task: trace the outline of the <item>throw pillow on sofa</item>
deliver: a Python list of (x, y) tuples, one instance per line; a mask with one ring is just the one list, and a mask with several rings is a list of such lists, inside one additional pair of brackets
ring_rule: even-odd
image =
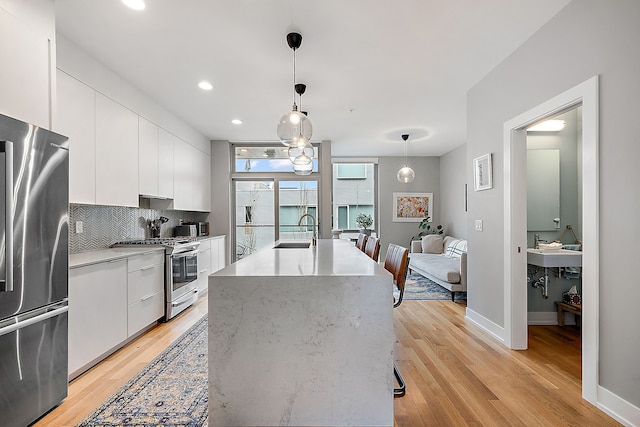
[(422, 253), (441, 254), (443, 253), (443, 239), (441, 235), (426, 235), (422, 237)]
[(447, 247), (445, 254), (446, 256), (451, 257), (459, 258), (463, 252), (467, 252), (467, 240), (462, 240), (456, 239), (451, 241)]

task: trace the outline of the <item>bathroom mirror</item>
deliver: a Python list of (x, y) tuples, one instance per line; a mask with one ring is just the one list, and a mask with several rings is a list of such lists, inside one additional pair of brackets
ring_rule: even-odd
[(560, 151), (556, 149), (527, 149), (527, 231), (553, 231), (560, 228)]

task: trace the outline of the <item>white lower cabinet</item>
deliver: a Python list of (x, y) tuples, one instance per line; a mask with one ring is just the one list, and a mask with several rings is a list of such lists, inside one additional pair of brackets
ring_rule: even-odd
[(198, 289), (201, 295), (208, 290), (208, 277), (211, 272), (211, 239), (205, 239), (200, 242), (200, 244), (197, 261), (198, 261)]
[(69, 295), (68, 336), (69, 346), (68, 373), (72, 374), (104, 355), (118, 345), (127, 338), (127, 263), (126, 258), (114, 261), (101, 263), (70, 269), (69, 274)]
[(223, 234), (222, 236), (218, 236), (211, 239), (211, 267), (210, 269), (211, 273), (215, 272), (225, 267), (226, 261), (226, 238)]
[(128, 337), (132, 336), (149, 325), (154, 323), (164, 315), (164, 253), (151, 253), (128, 258)]
[(69, 269), (69, 314), (68, 318), (69, 354), (68, 371), (71, 378), (75, 377), (120, 347), (130, 338), (148, 326), (153, 324), (164, 315), (164, 250), (157, 251)]

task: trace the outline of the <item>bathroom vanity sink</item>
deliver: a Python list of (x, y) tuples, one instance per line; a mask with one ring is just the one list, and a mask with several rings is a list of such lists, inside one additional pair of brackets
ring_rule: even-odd
[(528, 248), (527, 251), (527, 263), (533, 265), (544, 267), (582, 267), (582, 251), (577, 251), (562, 249), (552, 252), (543, 252), (538, 249)]

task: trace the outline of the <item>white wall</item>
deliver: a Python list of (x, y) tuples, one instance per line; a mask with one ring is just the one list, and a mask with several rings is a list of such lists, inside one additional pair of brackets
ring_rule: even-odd
[(439, 157), (409, 157), (408, 162), (415, 172), (415, 180), (410, 183), (400, 183), (396, 177), (398, 170), (404, 165), (404, 157), (380, 157), (378, 165), (378, 192), (379, 226), (378, 231), (381, 242), (380, 260), (384, 259), (388, 245), (392, 243), (407, 247), (412, 236), (419, 232), (418, 226), (419, 222), (393, 222), (393, 201), (392, 196), (394, 192), (408, 192), (433, 193), (434, 200), (433, 207), (433, 224), (440, 224), (441, 217), (440, 162)]
[[(467, 223), (470, 228), (474, 219), (484, 219), (484, 232), (469, 234), (468, 274), (470, 286), (468, 304), (470, 309), (499, 325), (504, 325), (503, 276), (503, 135), (503, 123), (595, 75), (600, 75), (599, 171), (600, 179), (600, 321), (599, 382), (602, 387), (635, 406), (640, 408), (640, 377), (636, 358), (640, 351), (640, 340), (634, 326), (640, 324), (640, 312), (634, 307), (640, 298), (640, 288), (634, 279), (640, 229), (637, 214), (640, 210), (640, 201), (634, 184), (640, 180), (640, 170), (637, 166), (640, 150), (636, 135), (638, 102), (634, 95), (640, 94), (640, 50), (629, 47), (640, 38), (640, 2), (633, 0), (577, 0), (572, 2), (468, 93), (467, 166), (474, 157), (490, 152), (494, 154), (494, 189), (469, 193), (469, 212)], [(469, 183), (472, 170), (469, 166), (467, 173)]]
[[(467, 213), (465, 210), (465, 184), (467, 184), (466, 170), (468, 169), (466, 154), (467, 149), (465, 143), (440, 157), (440, 171), (441, 175), (440, 186), (441, 201), (440, 208), (441, 223), (445, 230), (445, 234), (465, 239), (467, 238)], [(467, 191), (473, 191), (472, 186), (467, 185)]]

